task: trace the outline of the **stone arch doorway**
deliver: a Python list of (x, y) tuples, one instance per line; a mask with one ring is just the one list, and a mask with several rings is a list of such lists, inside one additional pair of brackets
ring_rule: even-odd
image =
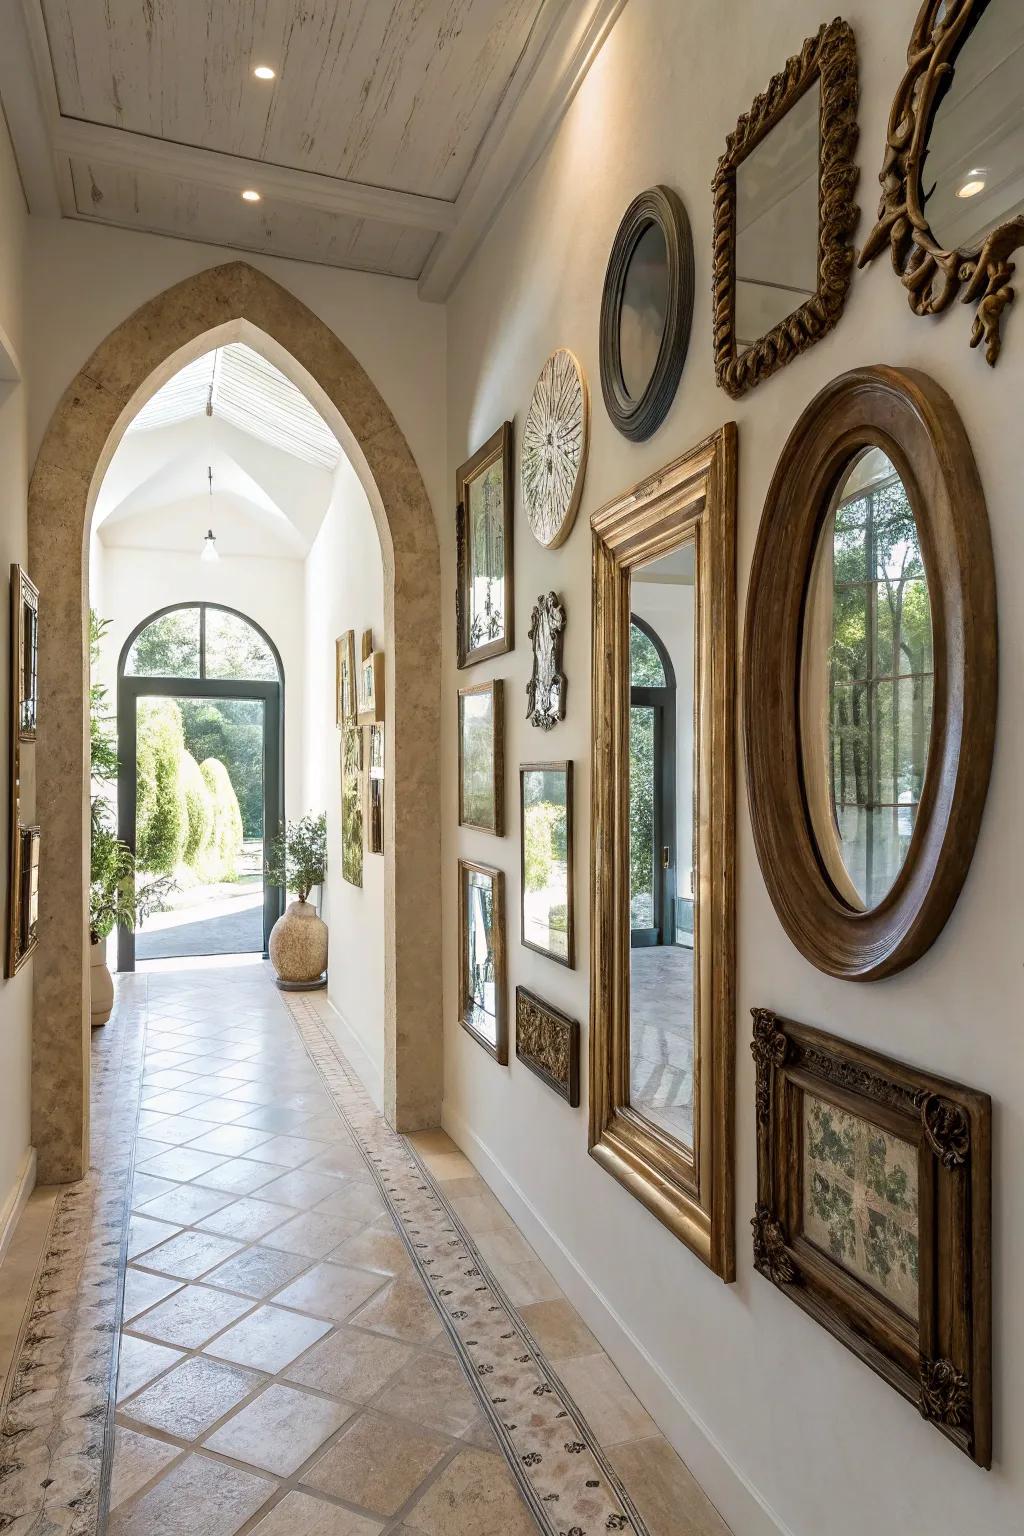
[(35, 961), (33, 1043), (33, 1138), (42, 1182), (65, 1182), (82, 1176), (88, 1166), (89, 1040), (87, 905), (88, 859), (88, 748), (87, 549), (93, 506), (107, 466), (128, 422), (161, 384), (187, 362), (216, 346), (239, 339), (263, 354), (303, 391), (335, 432), (367, 494), (379, 537), (384, 571), (386, 675), (385, 980), (384, 1108), (390, 1122), (403, 1131), (439, 1123), (442, 1043), (440, 932), (440, 586), (438, 544), (433, 514), (416, 462), (385, 401), (354, 357), (328, 327), (286, 289), (244, 262), (232, 262), (190, 277), (147, 302), (108, 335), (70, 384), (52, 417), (35, 462), (28, 497), (30, 563), (46, 609), (41, 621), (38, 807), (41, 827), (40, 940)]

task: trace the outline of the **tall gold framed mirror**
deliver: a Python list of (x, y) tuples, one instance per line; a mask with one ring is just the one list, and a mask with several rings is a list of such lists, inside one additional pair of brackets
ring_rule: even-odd
[(733, 1164), (735, 763), (735, 628), (736, 428), (730, 423), (683, 457), (606, 505), (592, 517), (594, 577), (593, 629), (590, 1154), (726, 1281), (734, 1279)]

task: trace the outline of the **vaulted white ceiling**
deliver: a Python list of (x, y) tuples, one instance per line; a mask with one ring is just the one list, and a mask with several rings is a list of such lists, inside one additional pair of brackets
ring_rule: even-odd
[[(550, 137), (625, 0), (261, 0), (5, 0), (0, 9), (0, 91), (32, 210), (419, 280), (424, 297), (443, 299), (502, 202)], [(257, 64), (274, 69), (273, 81), (254, 78)], [(242, 202), (247, 187), (262, 194), (259, 202)]]

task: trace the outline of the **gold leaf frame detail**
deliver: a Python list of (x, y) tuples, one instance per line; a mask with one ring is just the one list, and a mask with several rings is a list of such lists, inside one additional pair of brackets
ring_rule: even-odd
[[(717, 383), (732, 397), (737, 399), (819, 340), (836, 325), (844, 307), (854, 264), (853, 234), (860, 212), (853, 198), (859, 173), (854, 158), (858, 137), (857, 115), (858, 93), (857, 58), (854, 34), (848, 23), (838, 18), (821, 28), (768, 84), (728, 137), (712, 185), (714, 197), (713, 320)], [(737, 353), (735, 327), (736, 251), (736, 169), (818, 79), (821, 85), (819, 190), (818, 283), (816, 293), (744, 351)]]
[[(590, 1154), (726, 1282), (735, 1278), (733, 1121), (734, 1109), (736, 609), (735, 576), (737, 435), (731, 422), (688, 453), (593, 514), (593, 566), (591, 828)], [(692, 1152), (663, 1133), (629, 1106), (629, 985), (630, 969), (628, 824), (630, 583), (632, 569), (672, 550), (688, 537), (694, 538), (697, 573), (697, 711), (700, 722), (695, 793), (699, 839), (694, 961), (695, 1024), (694, 1143)]]

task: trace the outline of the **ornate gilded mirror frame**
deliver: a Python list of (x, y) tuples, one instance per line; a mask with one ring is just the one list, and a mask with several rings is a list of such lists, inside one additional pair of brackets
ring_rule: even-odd
[[(733, 1141), (734, 1095), (735, 636), (736, 427), (730, 422), (692, 451), (618, 497), (593, 515), (593, 643), (591, 967), (589, 1148), (592, 1156), (726, 1282), (735, 1276)], [(690, 539), (694, 540), (696, 573), (695, 822), (697, 829), (694, 965), (694, 1109), (692, 1154), (629, 1106), (630, 959), (629, 782), (631, 573)]]
[[(802, 45), (738, 121), (728, 138), (712, 184), (714, 200), (713, 332), (717, 380), (730, 396), (737, 399), (826, 335), (836, 325), (844, 307), (854, 264), (852, 237), (860, 213), (854, 197), (858, 174), (856, 163), (858, 85), (856, 43), (850, 25), (838, 17)], [(737, 216), (737, 167), (820, 79), (818, 285), (815, 294), (743, 351), (738, 351), (735, 325)]]
[(984, 340), (986, 360), (994, 367), (1001, 349), (1000, 318), (1015, 296), (1009, 280), (1015, 268), (1009, 255), (1024, 244), (1024, 216), (1008, 220), (987, 235), (979, 251), (945, 250), (935, 238), (924, 213), (921, 175), (934, 111), (955, 70), (956, 56), (989, 0), (925, 0), (918, 13), (907, 51), (908, 67), (897, 92), (889, 118), (885, 158), (879, 176), (882, 189), (877, 222), (861, 252), (858, 265), (864, 267), (889, 244), (893, 268), (908, 291), (909, 306), (918, 315), (934, 315), (945, 311), (960, 294), (962, 302), (979, 306), (972, 327), (970, 345), (977, 348)]

